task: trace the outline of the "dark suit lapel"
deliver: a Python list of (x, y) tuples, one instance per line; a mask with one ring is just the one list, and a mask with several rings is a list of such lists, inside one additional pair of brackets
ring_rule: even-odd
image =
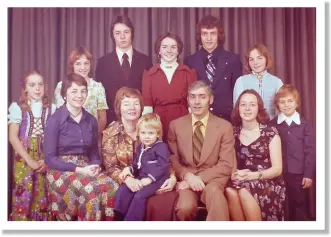
[(132, 60), (131, 67), (129, 75), (129, 80), (131, 79), (132, 75), (135, 75), (135, 73), (139, 68), (139, 57), (140, 57), (138, 52), (134, 49), (133, 50)]
[(221, 51), (218, 56), (217, 59), (216, 71), (215, 78), (213, 84), (215, 84), (217, 80), (222, 80), (225, 78), (220, 78), (220, 76), (224, 75), (224, 71), (226, 70), (229, 65), (229, 63), (226, 57), (225, 58), (225, 54)]
[(191, 114), (187, 115), (186, 115), (185, 119), (181, 125), (182, 125), (179, 129), (186, 132), (183, 132), (182, 142), (183, 146), (182, 145), (184, 151), (187, 156), (187, 161), (190, 165), (195, 166), (195, 164), (193, 161), (193, 152), (192, 139), (193, 135), (192, 120)]
[(198, 62), (197, 71), (198, 69), (198, 74), (201, 75), (200, 80), (203, 80), (208, 82), (209, 80), (208, 81), (207, 75), (205, 69), (205, 61), (204, 61), (205, 59), (201, 49), (199, 52), (198, 50), (198, 55), (200, 56), (196, 58), (198, 58), (197, 64)]
[(210, 113), (207, 125), (204, 142), (203, 145), (200, 160), (198, 166), (199, 166), (204, 163), (204, 162), (208, 157), (210, 153), (213, 149), (218, 138), (220, 134), (219, 133), (219, 125), (216, 120), (214, 115)]
[(122, 68), (117, 55), (116, 50), (115, 50), (110, 54), (109, 67), (112, 70), (110, 70), (113, 75), (110, 76), (117, 78), (115, 79), (121, 81), (124, 80), (124, 74), (122, 70)]

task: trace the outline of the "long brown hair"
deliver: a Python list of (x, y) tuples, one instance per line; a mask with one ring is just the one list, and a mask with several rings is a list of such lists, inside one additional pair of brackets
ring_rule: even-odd
[(49, 100), (48, 96), (47, 87), (45, 83), (45, 81), (41, 73), (36, 70), (33, 70), (33, 71), (25, 73), (24, 76), (23, 80), (21, 82), (21, 91), (19, 100), (18, 104), (23, 112), (31, 111), (31, 107), (28, 102), (29, 100), (26, 89), (28, 78), (32, 75), (36, 75), (40, 76), (43, 80), (44, 84), (44, 94), (42, 98), (43, 109), (49, 107)]
[(256, 96), (257, 100), (258, 109), (258, 113), (256, 118), (257, 122), (264, 124), (266, 124), (268, 123), (270, 119), (269, 116), (265, 110), (263, 101), (261, 97), (255, 90), (251, 89), (246, 89), (241, 93), (236, 102), (233, 110), (231, 116), (232, 121), (233, 125), (237, 126), (241, 126), (242, 124), (242, 119), (240, 116), (239, 110), (239, 106), (241, 98), (244, 94), (252, 94)]

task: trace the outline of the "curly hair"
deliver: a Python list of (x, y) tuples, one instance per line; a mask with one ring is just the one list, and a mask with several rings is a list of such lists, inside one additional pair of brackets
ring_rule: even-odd
[(217, 28), (218, 36), (218, 43), (219, 45), (223, 45), (225, 41), (225, 34), (224, 27), (219, 19), (211, 15), (206, 15), (208, 16), (203, 17), (197, 25), (196, 30), (196, 39), (199, 45), (200, 43), (201, 45), (201, 29), (204, 28), (211, 29), (215, 27)]

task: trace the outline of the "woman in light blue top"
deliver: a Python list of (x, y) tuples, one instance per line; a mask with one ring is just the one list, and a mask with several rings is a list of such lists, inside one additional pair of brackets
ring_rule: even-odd
[(275, 95), (283, 84), (282, 80), (266, 71), (272, 67), (272, 60), (267, 48), (263, 43), (257, 43), (247, 51), (247, 53), (245, 56), (244, 65), (246, 73), (249, 73), (238, 78), (235, 85), (233, 95), (233, 100), (235, 104), (239, 96), (244, 90), (249, 89), (253, 89), (259, 93), (263, 100), (265, 109), (272, 120), (277, 114), (276, 108), (274, 104), (274, 97)]

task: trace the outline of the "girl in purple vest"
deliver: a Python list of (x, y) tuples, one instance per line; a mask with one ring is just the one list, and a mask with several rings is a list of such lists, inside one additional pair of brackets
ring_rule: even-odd
[(9, 140), (15, 151), (13, 159), (13, 173), (12, 196), (12, 212), (10, 216), (10, 220), (17, 221), (48, 221), (50, 217), (48, 208), (46, 183), (45, 174), (46, 166), (44, 162), (44, 156), (42, 148), (43, 143), (44, 131), (47, 119), (55, 109), (55, 105), (51, 105), (47, 96), (46, 89), (42, 75), (35, 70), (26, 74), (22, 82), (20, 99), (18, 103), (14, 102), (9, 106)]
[(313, 181), (315, 174), (316, 145), (311, 124), (300, 115), (297, 111), (300, 104), (300, 95), (296, 88), (293, 85), (287, 84), (281, 87), (275, 97), (275, 102), (276, 106), (280, 112), (271, 122), (277, 129), (281, 138), (282, 145), (283, 167), (283, 176), (286, 186), (289, 209), (289, 219), (292, 221), (300, 221), (309, 220), (308, 211), (307, 194), (307, 190), (312, 187)]

